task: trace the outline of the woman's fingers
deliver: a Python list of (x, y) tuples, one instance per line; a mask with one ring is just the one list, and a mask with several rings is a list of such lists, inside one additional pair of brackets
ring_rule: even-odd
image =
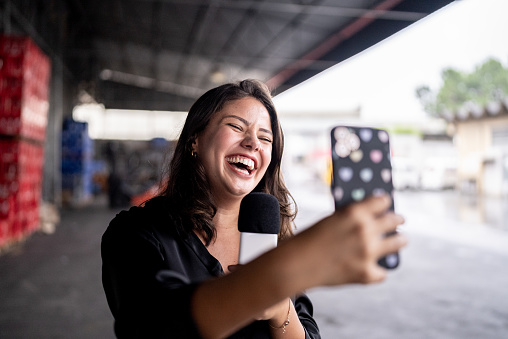
[(388, 254), (397, 252), (407, 243), (406, 236), (396, 233), (392, 236), (384, 236), (394, 232), (404, 221), (403, 217), (390, 211), (391, 199), (388, 195), (379, 197), (372, 197), (339, 210), (332, 215), (319, 221), (316, 225), (299, 234), (299, 238), (306, 239), (298, 248), (307, 250), (303, 258), (308, 271), (313, 273), (307, 275), (316, 281), (315, 285), (332, 285), (348, 283), (370, 283), (384, 280), (387, 273), (385, 269), (378, 265), (378, 260)]
[(383, 194), (385, 195), (377, 196), (372, 196), (364, 200), (362, 203), (367, 210), (376, 215), (381, 215), (383, 214), (390, 208), (392, 201), (391, 197), (387, 194)]
[(396, 230), (398, 226), (402, 225), (405, 221), (403, 217), (400, 215), (396, 214), (392, 212), (389, 212), (379, 217), (377, 221), (377, 229), (382, 233), (390, 233)]
[[(344, 214), (339, 213), (340, 223), (339, 227), (349, 225), (353, 231), (350, 235), (355, 235), (348, 240), (343, 239), (354, 246), (356, 255), (354, 258), (348, 257), (355, 265), (358, 274), (357, 281), (365, 283), (383, 281), (386, 276), (386, 270), (377, 264), (379, 259), (389, 254), (397, 252), (408, 242), (404, 235), (395, 232), (398, 226), (404, 223), (404, 217), (394, 213), (389, 209), (392, 203), (391, 197), (387, 195), (369, 198), (362, 202), (351, 205), (346, 209)], [(393, 233), (393, 235), (387, 236), (385, 235)]]
[(338, 214), (343, 214), (346, 218), (362, 224), (366, 223), (370, 223), (377, 218), (382, 217), (386, 214), (389, 209), (391, 205), (391, 197), (387, 195), (381, 196), (372, 196), (368, 198), (363, 201), (351, 204), (343, 209), (337, 211)]
[(236, 271), (244, 265), (238, 264), (234, 264), (236, 265), (229, 265), (227, 268), (229, 272), (233, 272)]
[(382, 252), (380, 257), (384, 257), (384, 256), (389, 254), (398, 252), (399, 250), (405, 246), (406, 246), (408, 241), (406, 236), (400, 233), (396, 233), (394, 234), (389, 236), (384, 239), (383, 239), (382, 243), (383, 245)]

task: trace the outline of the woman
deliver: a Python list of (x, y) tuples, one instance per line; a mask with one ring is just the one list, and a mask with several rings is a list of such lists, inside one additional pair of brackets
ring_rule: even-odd
[[(385, 213), (391, 203), (388, 197), (373, 198), (351, 206), (324, 219), (305, 231), (292, 238), (292, 222), (295, 214), (291, 211), (290, 195), (285, 186), (280, 172), (283, 144), (283, 136), (268, 89), (260, 82), (247, 80), (239, 83), (222, 85), (205, 93), (190, 109), (171, 163), (168, 183), (160, 196), (147, 202), (144, 207), (135, 207), (120, 213), (110, 224), (102, 239), (103, 283), (109, 304), (115, 319), (115, 332), (118, 337), (209, 338), (319, 338), (319, 330), (312, 316), (312, 305), (302, 291), (316, 286), (383, 281), (386, 273), (377, 263), (378, 258), (401, 249), (406, 240), (400, 235), (384, 239), (383, 234), (393, 230), (404, 221), (394, 213)], [(252, 190), (273, 194), (280, 201), (281, 219), (280, 243), (277, 248), (240, 267), (236, 266), (238, 262), (240, 235), (237, 227), (240, 202)]]

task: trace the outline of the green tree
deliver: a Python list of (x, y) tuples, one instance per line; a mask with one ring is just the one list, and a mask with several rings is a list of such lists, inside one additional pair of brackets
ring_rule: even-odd
[(441, 75), (443, 82), (441, 87), (436, 94), (426, 85), (422, 85), (416, 89), (416, 94), (424, 108), (426, 112), (433, 116), (440, 117), (450, 120), (459, 113), (462, 109), (471, 110), (477, 107), (483, 108), (488, 104), (494, 102), (498, 102), (508, 98), (508, 68), (506, 68), (497, 60), (491, 58), (475, 68), (472, 73), (466, 73), (450, 68), (443, 70)]

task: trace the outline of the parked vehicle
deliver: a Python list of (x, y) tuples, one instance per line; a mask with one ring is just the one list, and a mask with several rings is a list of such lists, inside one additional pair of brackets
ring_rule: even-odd
[(396, 190), (417, 189), (420, 187), (420, 175), (417, 164), (413, 159), (404, 157), (394, 157), (392, 160), (392, 170), (393, 172), (392, 177), (393, 185)]

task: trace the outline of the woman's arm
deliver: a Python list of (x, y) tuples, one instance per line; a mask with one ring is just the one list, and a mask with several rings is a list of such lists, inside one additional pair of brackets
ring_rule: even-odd
[(389, 237), (382, 236), (396, 229), (403, 221), (402, 217), (387, 211), (391, 200), (387, 197), (376, 197), (352, 205), (320, 221), (311, 227), (227, 276), (205, 282), (196, 289), (192, 299), (191, 309), (195, 321), (203, 338), (219, 338), (224, 337), (252, 321), (258, 314), (289, 297), (310, 288), (325, 285), (338, 285), (352, 283), (370, 283), (382, 281), (386, 276), (386, 270), (377, 264), (379, 258), (397, 251), (407, 243), (405, 237), (399, 234)]

